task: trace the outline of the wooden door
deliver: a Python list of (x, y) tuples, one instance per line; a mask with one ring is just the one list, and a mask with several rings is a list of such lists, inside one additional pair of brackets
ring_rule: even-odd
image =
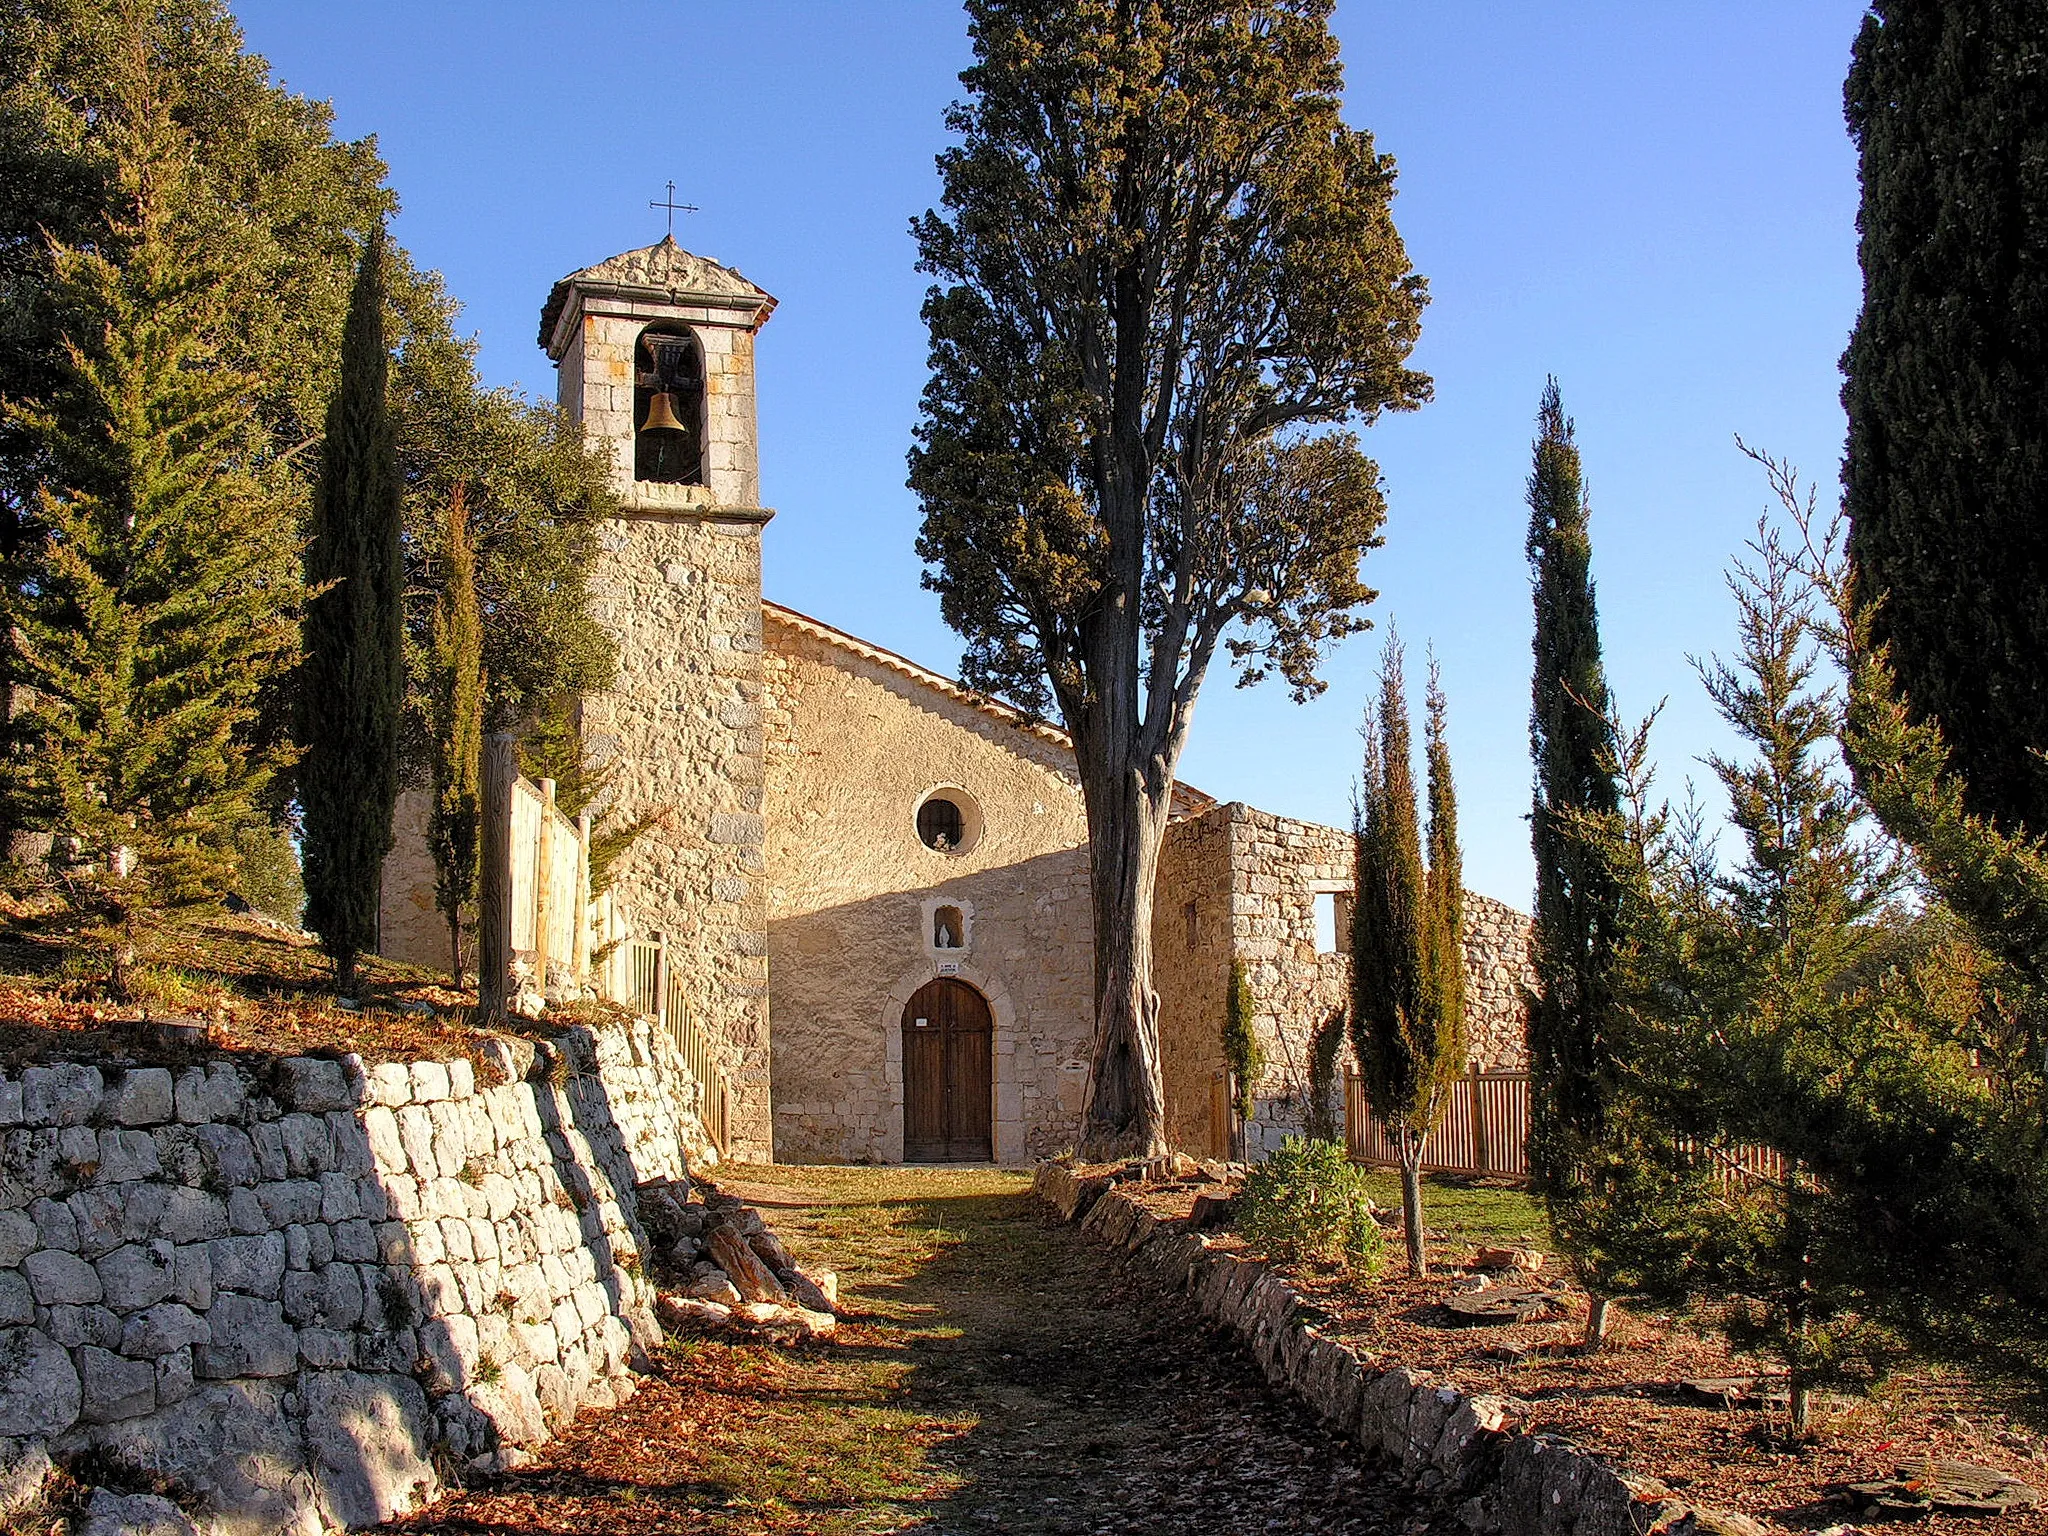
[(904, 1158), (908, 1162), (992, 1161), (992, 1019), (986, 1001), (972, 987), (947, 977), (929, 982), (910, 998), (902, 1018), (905, 1095)]

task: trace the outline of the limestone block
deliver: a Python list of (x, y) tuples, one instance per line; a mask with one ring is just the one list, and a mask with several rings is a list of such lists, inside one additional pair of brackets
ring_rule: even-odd
[(357, 1092), (341, 1062), (309, 1057), (286, 1058), (280, 1064), (283, 1076), (285, 1097), (300, 1112), (319, 1113), (351, 1107), (356, 1102)]
[(191, 1394), (195, 1386), (192, 1365), (192, 1352), (189, 1346), (158, 1357), (154, 1361), (156, 1372), (156, 1400), (160, 1408), (167, 1407), (182, 1401)]
[(334, 1525), (352, 1528), (377, 1524), (412, 1510), (416, 1488), (438, 1486), (430, 1458), (429, 1417), (425, 1394), (417, 1383), (402, 1375), (320, 1370), (310, 1374), (301, 1389), (305, 1413), (305, 1433), (322, 1513)]
[(148, 1414), (156, 1407), (154, 1388), (156, 1372), (152, 1361), (131, 1359), (93, 1345), (85, 1345), (77, 1351), (77, 1367), (82, 1386), (81, 1420), (89, 1423), (104, 1424)]
[(208, 1171), (219, 1184), (236, 1187), (254, 1185), (260, 1176), (253, 1144), (245, 1131), (231, 1125), (208, 1124), (200, 1126), (197, 1133)]
[(21, 1078), (25, 1124), (32, 1126), (76, 1126), (86, 1124), (99, 1108), (103, 1092), (102, 1074), (97, 1068), (74, 1063), (26, 1067)]
[(382, 1063), (370, 1069), (368, 1075), (368, 1090), (372, 1104), (391, 1109), (411, 1102), (411, 1075), (406, 1063)]
[(295, 1332), (285, 1321), (277, 1301), (227, 1292), (218, 1295), (208, 1317), (213, 1339), (195, 1352), (194, 1367), (198, 1377), (213, 1379), (284, 1376), (297, 1369), (298, 1345)]
[(173, 1298), (182, 1304), (201, 1310), (211, 1307), (213, 1296), (212, 1271), (209, 1246), (204, 1243), (178, 1246), (175, 1252)]
[(259, 1178), (264, 1181), (282, 1181), (290, 1176), (289, 1164), (284, 1147), (282, 1130), (278, 1124), (266, 1121), (250, 1126), (250, 1140), (256, 1156)]
[(413, 1101), (417, 1104), (430, 1104), (450, 1097), (450, 1081), (448, 1069), (444, 1063), (432, 1061), (422, 1061), (409, 1064)]
[(35, 1304), (28, 1281), (16, 1269), (0, 1270), (0, 1329), (33, 1323), (35, 1316)]
[(47, 1306), (64, 1304), (82, 1305), (100, 1302), (103, 1285), (92, 1265), (74, 1253), (56, 1249), (43, 1249), (27, 1256), (21, 1267), (38, 1304)]
[[(94, 1438), (118, 1464), (147, 1467), (174, 1483), (198, 1492), (213, 1513), (209, 1523), (219, 1532), (305, 1532), (317, 1529), (296, 1421), (283, 1411), (284, 1388), (264, 1382), (222, 1382), (203, 1385), (175, 1404), (146, 1417), (126, 1420), (102, 1429)], [(232, 1510), (232, 1521), (221, 1518)]]
[(185, 1244), (228, 1235), (227, 1204), (217, 1195), (205, 1190), (179, 1186), (166, 1190), (164, 1208), (153, 1225), (153, 1233), (175, 1244)]
[(20, 1082), (0, 1079), (0, 1127), (20, 1125), (24, 1116), (24, 1110), (22, 1086)]
[(257, 1235), (271, 1231), (271, 1223), (252, 1185), (229, 1189), (227, 1204), (230, 1231), (237, 1234)]
[(122, 1311), (132, 1311), (151, 1307), (170, 1295), (174, 1287), (174, 1245), (161, 1238), (146, 1244), (128, 1244), (102, 1257), (95, 1265), (107, 1305)]
[(106, 1087), (99, 1113), (105, 1121), (124, 1127), (150, 1126), (168, 1121), (174, 1116), (174, 1085), (170, 1072), (164, 1068), (146, 1067), (126, 1070)]
[(276, 1298), (286, 1265), (285, 1241), (281, 1233), (267, 1232), (212, 1240), (207, 1245), (212, 1284), (219, 1289), (265, 1298)]
[(93, 1489), (83, 1522), (75, 1528), (76, 1536), (199, 1536), (198, 1529), (179, 1507), (167, 1499), (153, 1494), (120, 1495), (104, 1488)]
[(35, 1222), (25, 1211), (14, 1210), (0, 1210), (0, 1268), (10, 1268), (19, 1264), (36, 1245), (37, 1237)]
[(210, 1340), (211, 1329), (206, 1319), (189, 1307), (175, 1302), (163, 1302), (128, 1317), (123, 1328), (120, 1353), (133, 1358), (150, 1359)]
[(286, 1116), (278, 1123), (285, 1149), (288, 1173), (295, 1178), (316, 1176), (329, 1170), (334, 1162), (328, 1123), (322, 1115), (295, 1113)]
[(306, 1366), (318, 1370), (348, 1369), (356, 1364), (355, 1336), (349, 1332), (313, 1326), (298, 1329), (299, 1356)]
[(247, 1091), (239, 1075), (224, 1062), (186, 1068), (178, 1075), (174, 1095), (176, 1117), (185, 1124), (196, 1125), (235, 1119), (243, 1112)]
[(97, 1139), (97, 1166), (91, 1177), (94, 1183), (105, 1184), (147, 1179), (161, 1174), (162, 1168), (155, 1140), (147, 1131), (128, 1129), (107, 1129), (100, 1132)]

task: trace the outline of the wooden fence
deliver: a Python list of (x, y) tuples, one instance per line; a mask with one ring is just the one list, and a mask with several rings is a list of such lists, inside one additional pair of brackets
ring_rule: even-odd
[[(1529, 1083), (1527, 1071), (1482, 1071), (1474, 1064), (1454, 1085), (1442, 1120), (1426, 1145), (1422, 1171), (1528, 1182)], [(1351, 1159), (1373, 1165), (1398, 1166), (1397, 1144), (1389, 1131), (1371, 1114), (1358, 1073), (1349, 1071), (1345, 1080), (1346, 1143)], [(1785, 1176), (1784, 1156), (1766, 1147), (1745, 1146), (1726, 1151), (1711, 1149), (1722, 1184), (1731, 1187), (1754, 1180), (1777, 1181)]]
[(531, 781), (518, 774), (512, 737), (494, 734), (485, 741), (480, 848), (478, 977), (480, 1009), (485, 1018), (502, 1018), (511, 995), (514, 964), (524, 964), (537, 989), (545, 990), (551, 979), (595, 991), (654, 1020), (669, 1034), (699, 1087), (701, 1121), (721, 1153), (726, 1149), (731, 1103), (730, 1085), (711, 1044), (690, 1012), (682, 976), (669, 964), (667, 945), (660, 935), (637, 935), (631, 911), (608, 892), (590, 895), (590, 817), (568, 818), (556, 808), (552, 780)]
[(710, 1138), (722, 1154), (727, 1150), (732, 1095), (730, 1083), (707, 1034), (701, 1029), (690, 1008), (681, 975), (670, 965), (666, 940), (660, 935), (633, 940), (624, 947), (631, 992), (618, 1000), (651, 1017), (666, 1031), (699, 1088), (699, 1116)]

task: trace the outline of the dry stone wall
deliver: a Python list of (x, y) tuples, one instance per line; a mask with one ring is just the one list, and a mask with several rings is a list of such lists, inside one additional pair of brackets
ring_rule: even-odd
[(1033, 1192), (1056, 1213), (1116, 1252), (1163, 1295), (1184, 1296), (1208, 1319), (1237, 1337), (1276, 1387), (1293, 1393), (1331, 1430), (1381, 1458), (1401, 1480), (1455, 1504), (1461, 1524), (1479, 1536), (1764, 1536), (1766, 1527), (1742, 1514), (1693, 1506), (1661, 1482), (1555, 1434), (1529, 1431), (1530, 1406), (1503, 1396), (1469, 1391), (1322, 1335), (1312, 1313), (1282, 1275), (1262, 1262), (1210, 1248), (1209, 1239), (1162, 1220), (1114, 1187), (1114, 1176), (1080, 1177), (1060, 1165), (1039, 1170)]
[(438, 1490), (442, 1465), (509, 1466), (587, 1407), (611, 1405), (632, 1390), (627, 1362), (656, 1337), (634, 1186), (683, 1180), (703, 1133), (693, 1116), (695, 1086), (664, 1038), (644, 1023), (567, 1030), (546, 1041), (496, 1037), (484, 1072), (465, 1059), (365, 1066), (355, 1058), (216, 1059), (180, 1068), (53, 1063), (0, 1079), (0, 1513), (30, 1496), (50, 1462), (90, 1461), (91, 1481), (173, 1491), (201, 1530), (221, 1536), (335, 1530), (377, 1523), (416, 1506)]

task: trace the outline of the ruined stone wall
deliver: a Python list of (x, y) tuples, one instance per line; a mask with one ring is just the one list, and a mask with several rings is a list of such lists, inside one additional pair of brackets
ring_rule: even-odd
[[(1348, 1008), (1350, 968), (1345, 935), (1337, 934), (1338, 952), (1318, 952), (1315, 913), (1317, 894), (1350, 889), (1354, 880), (1352, 836), (1346, 831), (1288, 818), (1233, 803), (1176, 823), (1169, 829), (1156, 899), (1154, 933), (1170, 1138), (1177, 1147), (1206, 1154), (1212, 1147), (1210, 1084), (1223, 1069), (1220, 1039), (1230, 961), (1245, 960), (1255, 1004), (1255, 1024), (1266, 1058), (1251, 1129), (1250, 1152), (1257, 1157), (1305, 1127), (1312, 1033), (1320, 1022)], [(1534, 981), (1528, 953), (1529, 919), (1498, 901), (1467, 891), (1465, 909), (1465, 954), (1470, 1057), (1491, 1071), (1526, 1066), (1526, 1014), (1520, 990)], [(1186, 938), (1186, 904), (1194, 901), (1201, 919), (1227, 902), (1225, 919), (1191, 951)]]
[(621, 517), (605, 526), (591, 586), (594, 614), (618, 641), (619, 675), (614, 690), (584, 702), (585, 743), (597, 761), (618, 763), (615, 795), (628, 816), (663, 815), (615, 866), (614, 890), (647, 932), (666, 932), (672, 962), (690, 982), (699, 1018), (719, 1046), (733, 1090), (732, 1155), (766, 1159), (771, 1150), (768, 996), (762, 758), (762, 679), (759, 522), (744, 519)]
[(546, 1044), (499, 1036), (481, 1070), (465, 1059), (365, 1067), (356, 1059), (221, 1058), (182, 1068), (51, 1064), (0, 1077), (0, 1488), (20, 1495), (49, 1463), (93, 1454), (98, 1481), (115, 1471), (174, 1490), (210, 1536), (337, 1530), (378, 1523), (436, 1494), (442, 1465), (507, 1466), (589, 1406), (609, 1406), (631, 1390), (627, 1356), (656, 1339), (633, 1185), (686, 1175), (686, 1146), (704, 1144), (689, 1077), (662, 1036), (644, 1026), (579, 1029)]
[(1464, 911), (1469, 1055), (1488, 1071), (1521, 1070), (1527, 1067), (1527, 1010), (1523, 995), (1538, 985), (1531, 952), (1532, 918), (1505, 904), (1467, 890)]
[(1153, 942), (1154, 981), (1160, 1000), (1161, 1055), (1168, 1142), (1200, 1156), (1229, 1157), (1227, 1118), (1216, 1115), (1216, 1085), (1224, 1076), (1221, 1036), (1234, 938), (1230, 806), (1170, 823), (1162, 848), (1154, 901)]
[[(948, 967), (988, 998), (994, 1018), (994, 1148), (999, 1162), (1022, 1163), (1075, 1143), (1091, 1032), (1093, 968), (1085, 820), (1070, 754), (1062, 745), (935, 686), (887, 657), (836, 643), (819, 627), (770, 609), (767, 627), (767, 816), (776, 1157), (787, 1160), (896, 1161), (902, 1158), (901, 1014), (912, 992)], [(915, 808), (937, 785), (965, 789), (982, 811), (979, 842), (958, 852), (934, 852), (916, 836)], [(942, 953), (933, 944), (933, 910), (941, 904), (959, 907), (967, 918), (964, 949)]]
[[(380, 890), (379, 951), (382, 956), (447, 972), (450, 962), (447, 922), (435, 905), (435, 871), (426, 833), (432, 798), (425, 789), (407, 789), (400, 794), (393, 814), (393, 848), (384, 861)], [(468, 943), (468, 971), (474, 972), (473, 940)]]

